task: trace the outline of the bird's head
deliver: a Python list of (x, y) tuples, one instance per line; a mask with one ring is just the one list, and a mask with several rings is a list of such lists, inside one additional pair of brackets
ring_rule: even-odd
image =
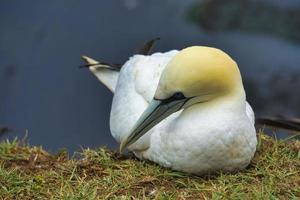
[(200, 46), (193, 46), (181, 50), (167, 65), (163, 71), (156, 91), (153, 99), (150, 103), (148, 107), (136, 123), (128, 137), (122, 141), (120, 149), (122, 150), (132, 144), (154, 126), (174, 112), (181, 110), (197, 103), (202, 103), (212, 101), (216, 99), (228, 96), (241, 95), (244, 91), (240, 73), (236, 62), (230, 58), (227, 54), (220, 50), (215, 48)]

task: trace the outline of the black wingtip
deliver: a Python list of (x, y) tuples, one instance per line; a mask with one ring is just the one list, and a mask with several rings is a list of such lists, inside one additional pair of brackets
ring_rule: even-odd
[(265, 117), (260, 117), (255, 120), (256, 125), (259, 126), (266, 126), (272, 128), (281, 129), (285, 130), (289, 132), (300, 132), (300, 119), (288, 118), (283, 118)]
[(89, 65), (81, 65), (77, 67), (80, 69), (85, 68), (89, 68), (91, 66)]
[(159, 37), (155, 37), (157, 38), (154, 38), (146, 42), (141, 48), (136, 51), (137, 54), (144, 55), (149, 55), (156, 41), (160, 40), (161, 38)]
[(79, 68), (88, 68), (93, 66), (102, 65), (108, 65), (110, 64), (102, 63), (97, 63), (93, 64), (90, 64), (80, 65)]

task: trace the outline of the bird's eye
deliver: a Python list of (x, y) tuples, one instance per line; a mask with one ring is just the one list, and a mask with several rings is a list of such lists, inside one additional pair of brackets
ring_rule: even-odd
[(181, 99), (184, 99), (185, 97), (182, 92), (176, 92), (173, 96), (174, 99), (179, 99), (177, 100)]
[[(166, 99), (161, 100), (159, 100), (163, 102), (163, 104), (167, 104), (173, 101), (185, 99), (186, 98), (183, 93), (179, 92), (174, 93), (171, 97), (170, 97)], [(160, 99), (156, 99), (155, 98), (153, 99), (158, 100)]]

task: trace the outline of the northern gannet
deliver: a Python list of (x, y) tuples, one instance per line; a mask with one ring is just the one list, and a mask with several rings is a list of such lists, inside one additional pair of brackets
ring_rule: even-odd
[(247, 102), (240, 72), (236, 63), (229, 55), (216, 48), (201, 46), (194, 46), (179, 50), (173, 50), (163, 53), (155, 53), (151, 55), (133, 55), (118, 71), (119, 67), (99, 62), (86, 56), (82, 57), (88, 64), (90, 71), (105, 85), (114, 93), (110, 117), (110, 127), (112, 136), (120, 143), (121, 150), (127, 148), (135, 154), (138, 158), (152, 161), (162, 166), (189, 173), (200, 174), (221, 171), (233, 172), (243, 169), (249, 164), (256, 150), (257, 139), (254, 124), (254, 114), (252, 108)]

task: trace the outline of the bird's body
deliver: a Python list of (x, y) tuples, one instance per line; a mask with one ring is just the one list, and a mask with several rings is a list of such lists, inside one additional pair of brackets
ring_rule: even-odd
[[(177, 64), (182, 60), (180, 51), (174, 50), (164, 53), (156, 53), (148, 56), (140, 55), (133, 56), (124, 64), (119, 73), (116, 84), (109, 86), (114, 93), (110, 121), (111, 134), (119, 143), (123, 143), (141, 159), (147, 159), (169, 168), (190, 173), (199, 174), (218, 171), (236, 171), (246, 167), (254, 155), (256, 147), (256, 134), (254, 126), (254, 114), (250, 106), (246, 101), (245, 93), (238, 75), (234, 79), (240, 87), (228, 86), (236, 88), (231, 92), (225, 93), (219, 92), (226, 83), (219, 86), (213, 82), (208, 84), (205, 76), (220, 76), (209, 72), (203, 76), (204, 82), (200, 84), (203, 80), (190, 84), (180, 82), (188, 82), (198, 76), (197, 71), (193, 72), (194, 68), (186, 68), (190, 73), (190, 79), (181, 78)], [(165, 114), (169, 108), (176, 107), (180, 99), (171, 100), (171, 92), (173, 85), (178, 91), (183, 92), (184, 102), (169, 114)], [(148, 123), (149, 115), (148, 110), (158, 112), (157, 101), (168, 102), (163, 104), (167, 110), (159, 114), (154, 114), (153, 120)], [(200, 88), (200, 93), (195, 93), (196, 89), (192, 88), (197, 82), (201, 85), (207, 84), (217, 95), (210, 94), (206, 89)], [(216, 56), (224, 56), (220, 52), (213, 55), (215, 50), (202, 47), (199, 51), (208, 51), (207, 55), (203, 54), (203, 59), (208, 57), (212, 59)], [(139, 128), (139, 125), (147, 122), (147, 127)], [(215, 64), (220, 58), (216, 57), (216, 61), (211, 61)], [(240, 74), (235, 68), (233, 73)], [(171, 70), (177, 70), (176, 74)], [(170, 83), (165, 83), (167, 79)], [(103, 68), (98, 73), (102, 70), (108, 70)]]

